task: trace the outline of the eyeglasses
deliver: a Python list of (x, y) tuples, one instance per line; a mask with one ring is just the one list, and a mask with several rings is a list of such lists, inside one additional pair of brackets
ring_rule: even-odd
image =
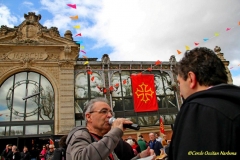
[(90, 113), (98, 112), (98, 113), (107, 115), (109, 113), (113, 116), (114, 116), (114, 112), (112, 110), (104, 109), (106, 108), (103, 109), (89, 112)]

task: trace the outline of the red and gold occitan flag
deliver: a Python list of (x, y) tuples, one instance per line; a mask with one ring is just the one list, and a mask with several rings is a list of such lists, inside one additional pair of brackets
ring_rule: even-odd
[(164, 126), (161, 116), (160, 118), (160, 133), (163, 133), (163, 135), (165, 131), (164, 130)]
[(152, 74), (144, 74), (138, 75), (140, 74), (133, 74), (135, 75), (131, 75), (132, 87), (132, 91), (134, 102), (134, 111), (137, 112), (158, 111), (158, 106), (155, 89), (154, 82), (154, 75)]
[(49, 137), (50, 144), (54, 145), (54, 141), (50, 138)]

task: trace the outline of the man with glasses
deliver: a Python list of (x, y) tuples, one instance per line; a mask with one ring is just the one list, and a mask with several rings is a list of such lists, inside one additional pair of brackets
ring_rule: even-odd
[[(86, 128), (81, 129), (76, 131), (72, 136), (68, 136), (66, 143), (68, 144), (66, 155), (66, 160), (118, 160), (118, 158), (113, 151), (114, 150), (123, 134), (124, 129), (122, 124), (132, 124), (133, 122), (123, 118), (117, 118), (110, 126), (109, 119), (114, 115), (110, 107), (106, 98), (99, 97), (91, 100), (89, 102), (84, 108), (83, 112), (83, 116), (86, 121)], [(154, 154), (153, 151), (148, 148), (132, 159), (136, 159), (152, 155)]]
[(53, 160), (54, 150), (54, 145), (50, 144), (49, 146), (49, 150), (46, 155), (46, 160)]

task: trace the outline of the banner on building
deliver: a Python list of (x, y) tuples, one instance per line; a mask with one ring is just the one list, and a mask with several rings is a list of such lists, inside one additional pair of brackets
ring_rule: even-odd
[(164, 128), (164, 126), (163, 121), (161, 116), (160, 118), (160, 133), (164, 134), (165, 133)]
[(158, 106), (155, 89), (154, 82), (154, 75), (152, 74), (133, 74), (131, 75), (132, 89), (132, 93), (134, 101), (134, 111), (137, 112), (158, 111)]
[(50, 144), (53, 145), (54, 145), (54, 141), (50, 138), (49, 137)]

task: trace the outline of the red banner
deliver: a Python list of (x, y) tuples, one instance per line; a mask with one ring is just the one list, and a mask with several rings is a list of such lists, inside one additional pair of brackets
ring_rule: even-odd
[(49, 137), (50, 143), (50, 144), (54, 145), (54, 141), (50, 138)]
[(136, 74), (132, 75), (131, 74), (132, 88), (134, 103), (134, 108), (135, 112), (143, 112), (152, 111), (156, 111), (158, 110), (158, 106), (155, 89), (154, 82), (154, 75), (152, 74), (139, 74), (135, 75)]
[(160, 118), (160, 133), (163, 133), (163, 135), (165, 131), (164, 130), (164, 126), (161, 116)]

